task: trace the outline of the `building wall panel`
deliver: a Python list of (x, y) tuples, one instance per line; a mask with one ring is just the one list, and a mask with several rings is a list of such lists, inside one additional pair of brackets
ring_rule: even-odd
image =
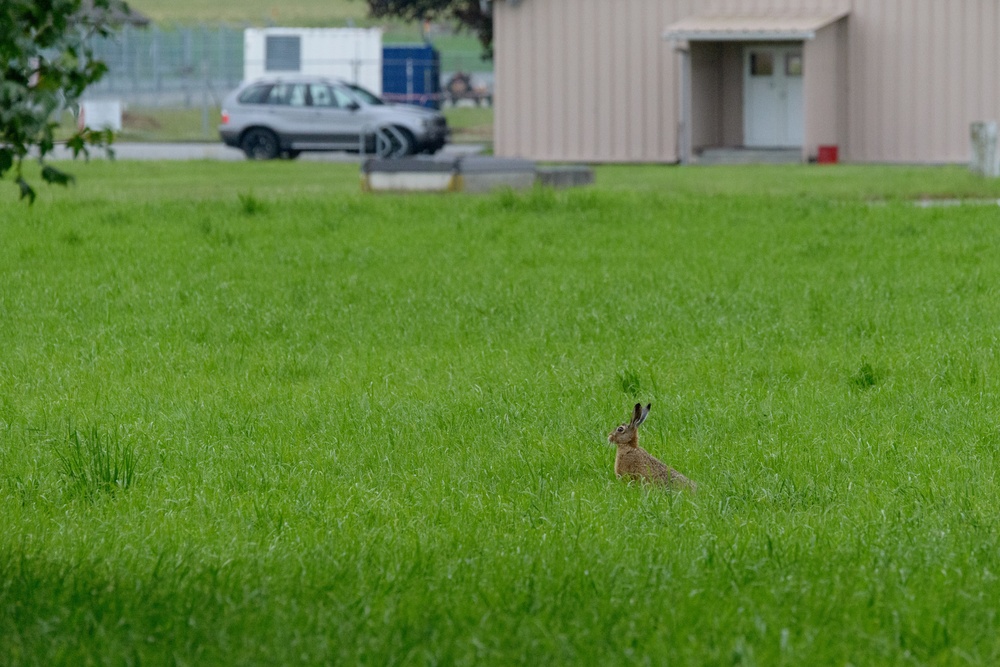
[(968, 127), (971, 122), (1000, 118), (1000, 50), (1000, 17), (996, 0), (855, 0), (849, 22), (850, 160), (880, 162), (962, 162), (968, 160)]
[[(851, 9), (846, 28), (846, 106), (838, 133), (844, 159), (863, 162), (962, 162), (968, 158), (968, 124), (1000, 117), (1000, 1), (988, 0), (522, 0), (513, 7), (505, 0), (495, 0), (496, 146), (497, 154), (555, 160), (602, 161), (676, 161), (677, 155), (679, 63), (672, 44), (661, 38), (666, 25), (695, 14), (814, 14)], [(732, 107), (725, 107), (721, 121), (726, 142), (735, 126)]]
[(692, 125), (692, 146), (695, 150), (706, 147), (714, 147), (723, 145), (722, 136), (722, 121), (721, 114), (722, 106), (719, 102), (722, 84), (721, 77), (722, 50), (719, 44), (711, 43), (695, 43), (690, 46), (692, 75), (691, 98), (691, 116), (698, 121)]
[(723, 44), (722, 49), (723, 71), (721, 94), (725, 101), (722, 105), (722, 146), (742, 145), (744, 125), (743, 120), (744, 96), (743, 65), (743, 53), (742, 46), (735, 44)]
[(495, 2), (495, 147), (497, 154), (542, 159), (592, 161), (676, 161), (676, 66), (671, 45), (662, 39), (663, 27), (676, 19), (678, 4), (647, 0), (525, 0), (514, 7), (503, 1)]
[(837, 145), (846, 150), (846, 146), (840, 146), (846, 136), (847, 110), (846, 58), (845, 21), (842, 20), (819, 31), (814, 39), (804, 43), (804, 101), (805, 107), (804, 129), (805, 138), (803, 152), (806, 157), (817, 157), (819, 145)]
[(573, 66), (573, 59), (586, 50), (586, 40), (583, 31), (583, 23), (580, 13), (573, 13), (564, 17), (562, 23), (565, 27), (563, 31), (564, 44), (562, 48), (557, 45), (553, 46), (559, 54), (557, 65), (558, 70), (564, 73), (561, 90), (557, 94), (561, 95), (562, 101), (555, 113), (564, 120), (557, 131), (561, 136), (562, 152), (572, 160), (579, 160), (581, 154), (579, 148), (580, 142), (585, 140), (584, 117), (586, 88), (589, 77), (583, 77), (583, 68)]

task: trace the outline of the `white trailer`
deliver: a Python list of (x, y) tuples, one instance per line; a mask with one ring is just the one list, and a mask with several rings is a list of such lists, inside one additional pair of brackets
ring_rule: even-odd
[(267, 76), (286, 74), (304, 74), (338, 78), (358, 84), (381, 96), (382, 90), (382, 30), (377, 28), (305, 28), (273, 27), (264, 29), (249, 28), (244, 31), (244, 80), (248, 81)]

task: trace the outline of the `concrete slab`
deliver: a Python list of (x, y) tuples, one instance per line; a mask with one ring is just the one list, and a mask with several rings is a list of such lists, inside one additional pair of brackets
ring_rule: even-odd
[(558, 188), (576, 187), (593, 184), (594, 180), (594, 173), (592, 167), (579, 165), (562, 165), (558, 166), (541, 166), (537, 168), (537, 182), (541, 185)]
[(423, 156), (399, 159), (369, 159), (362, 164), (362, 188), (367, 191), (441, 191), (486, 192), (500, 188), (524, 189), (532, 187), (535, 181), (535, 163), (531, 161), (470, 155), (461, 156), (437, 155), (430, 157)]
[(472, 155), (454, 157), (443, 155), (431, 157), (421, 157), (389, 160), (371, 159), (362, 164), (362, 188), (367, 191), (456, 191), (477, 193), (506, 188), (517, 190), (529, 189), (539, 184), (555, 187), (570, 187), (593, 183), (592, 168), (580, 166), (538, 166), (531, 160)]
[(734, 165), (757, 164), (802, 164), (802, 151), (798, 149), (763, 149), (741, 148), (714, 148), (704, 150), (694, 158), (693, 163), (699, 165)]

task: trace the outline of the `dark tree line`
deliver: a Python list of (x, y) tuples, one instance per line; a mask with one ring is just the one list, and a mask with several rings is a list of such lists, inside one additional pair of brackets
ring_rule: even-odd
[(472, 31), (477, 35), (484, 48), (484, 57), (492, 57), (493, 25), (490, 9), (492, 3), (479, 0), (367, 0), (371, 15), (376, 18), (393, 17), (411, 21), (432, 21), (451, 20)]

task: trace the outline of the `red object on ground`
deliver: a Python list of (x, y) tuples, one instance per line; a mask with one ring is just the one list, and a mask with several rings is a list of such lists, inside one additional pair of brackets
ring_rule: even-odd
[(822, 145), (818, 147), (817, 164), (834, 164), (838, 163), (838, 146), (834, 145)]

